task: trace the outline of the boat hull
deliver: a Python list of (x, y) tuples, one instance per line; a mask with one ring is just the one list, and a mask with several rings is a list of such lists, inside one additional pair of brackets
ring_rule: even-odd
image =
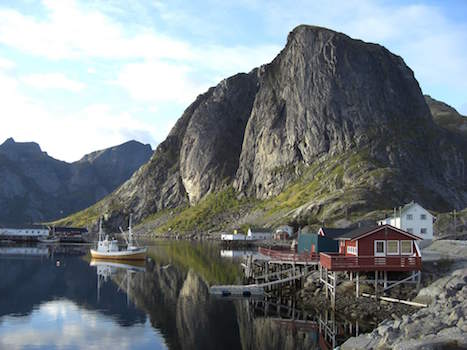
[(129, 251), (107, 252), (98, 252), (97, 250), (91, 249), (90, 252), (93, 259), (119, 260), (145, 260), (146, 256), (147, 248), (142, 248), (144, 249), (140, 249), (133, 251)]

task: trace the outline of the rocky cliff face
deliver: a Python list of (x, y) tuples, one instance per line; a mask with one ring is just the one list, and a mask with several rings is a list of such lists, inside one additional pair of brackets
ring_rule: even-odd
[(80, 160), (71, 164), (54, 159), (41, 150), (38, 144), (32, 142), (24, 143), (19, 143), (9, 138), (0, 147), (0, 223), (23, 223), (54, 219), (89, 206), (111, 192), (131, 176), (133, 172), (148, 160), (152, 154), (151, 147), (134, 141), (87, 155)]
[(134, 211), (138, 220), (163, 209), (196, 204), (208, 194), (230, 186), (241, 196), (264, 200), (283, 200), (278, 215), (290, 218), (313, 216), (336, 216), (344, 213), (388, 208), (413, 199), (432, 209), (463, 208), (467, 202), (467, 185), (465, 175), (467, 168), (466, 139), (436, 125), (413, 73), (400, 58), (379, 45), (366, 43), (327, 29), (310, 26), (299, 26), (290, 33), (285, 47), (272, 62), (246, 74), (239, 74), (225, 80), (199, 97), (184, 113), (167, 138), (158, 148), (150, 162), (143, 167), (113, 195), (101, 202), (98, 209), (107, 213), (118, 222), (122, 212)]
[(443, 102), (437, 100), (428, 95), (425, 95), (426, 102), (429, 107), (433, 117), (435, 123), (444, 128), (455, 133), (462, 134), (467, 137), (467, 117), (460, 114), (457, 110)]

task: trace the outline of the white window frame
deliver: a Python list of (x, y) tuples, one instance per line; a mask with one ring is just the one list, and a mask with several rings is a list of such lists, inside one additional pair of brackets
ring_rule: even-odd
[(427, 215), (425, 214), (421, 214), (420, 216), (420, 220), (426, 220), (427, 219)]
[[(401, 255), (413, 255), (413, 241), (409, 240), (401, 240), (400, 243), (400, 249)], [(405, 254), (402, 250), (402, 242), (408, 242), (412, 243), (410, 245), (411, 250), (410, 253), (406, 253), (405, 251)]]
[[(400, 244), (398, 240), (387, 240), (386, 243), (386, 255), (399, 255), (400, 251)], [(396, 242), (397, 246), (397, 251), (395, 252), (389, 252), (388, 247), (388, 243), (390, 242)]]
[[(428, 233), (428, 229), (426, 228), (420, 228), (420, 234), (427, 234)], [(424, 233), (423, 231), (424, 229)]]
[(355, 246), (347, 246), (347, 251), (346, 249), (347, 254), (355, 255), (356, 257), (357, 253), (357, 247)]
[[(374, 243), (374, 256), (386, 256), (386, 241), (384, 240), (375, 240)], [(377, 244), (380, 242), (384, 243), (383, 244), (383, 253), (378, 253), (376, 247), (377, 249)]]
[(413, 214), (407, 214), (406, 216), (406, 220), (411, 220), (409, 221), (413, 220)]

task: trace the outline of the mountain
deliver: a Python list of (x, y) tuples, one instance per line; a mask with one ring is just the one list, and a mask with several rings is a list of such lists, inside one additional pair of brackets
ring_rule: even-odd
[(151, 157), (152, 151), (150, 145), (144, 145), (136, 141), (132, 141), (84, 156), (80, 161), (68, 163), (54, 159), (41, 150), (40, 146), (33, 142), (16, 142), (11, 138), (0, 145), (0, 223), (4, 224), (25, 223), (56, 219), (90, 206), (111, 192), (129, 178), (133, 173), (137, 169)]
[(67, 221), (94, 221), (101, 213), (107, 213), (110, 226), (120, 225), (127, 212), (134, 212), (136, 221), (145, 223), (145, 228), (158, 232), (219, 230), (249, 224), (273, 225), (285, 222), (319, 224), (324, 221), (344, 226), (380, 213), (413, 199), (432, 210), (446, 210), (465, 207), (467, 202), (467, 185), (465, 175), (467, 168), (467, 140), (464, 136), (436, 124), (412, 71), (402, 59), (381, 46), (353, 39), (344, 34), (320, 27), (300, 25), (290, 33), (285, 47), (272, 62), (249, 72), (235, 75), (222, 81), (197, 98), (185, 111), (164, 142), (159, 145), (151, 159), (117, 190), (89, 209), (70, 217)]
[(457, 110), (443, 102), (437, 100), (428, 95), (425, 95), (425, 100), (429, 107), (435, 122), (440, 126), (448, 130), (453, 132), (462, 134), (463, 136), (467, 136), (467, 117), (460, 114)]

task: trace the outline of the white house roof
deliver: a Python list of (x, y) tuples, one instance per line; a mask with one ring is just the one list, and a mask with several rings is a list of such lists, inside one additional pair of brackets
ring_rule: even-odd
[(433, 216), (429, 211), (424, 208), (419, 204), (413, 201), (409, 203), (404, 205), (401, 210), (403, 213), (407, 211), (411, 208), (415, 206), (418, 206), (424, 210), (431, 216), (433, 217)]

